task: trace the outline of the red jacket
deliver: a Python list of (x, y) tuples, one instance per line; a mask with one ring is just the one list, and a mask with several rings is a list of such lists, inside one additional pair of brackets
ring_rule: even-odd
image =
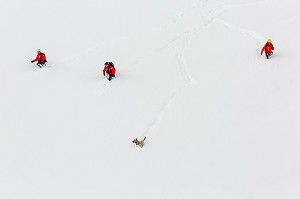
[(110, 75), (115, 75), (116, 73), (116, 69), (112, 66), (108, 64), (107, 63), (104, 67), (103, 71), (103, 75), (105, 75), (105, 72)]
[(46, 59), (46, 57), (44, 53), (40, 52), (39, 51), (36, 57), (37, 58), (31, 61), (33, 62), (38, 61), (39, 62), (47, 60)]
[(274, 51), (274, 47), (272, 43), (268, 43), (268, 41), (264, 46), (261, 51), (261, 55), (262, 54), (264, 50), (266, 53), (271, 53), (272, 51), (273, 49)]

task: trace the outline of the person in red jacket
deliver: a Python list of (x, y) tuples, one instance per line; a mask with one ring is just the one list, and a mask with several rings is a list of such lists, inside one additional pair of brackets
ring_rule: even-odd
[(261, 51), (261, 56), (263, 53), (264, 52), (265, 52), (267, 59), (273, 54), (274, 47), (271, 41), (271, 39), (268, 39), (267, 43), (265, 44)]
[(111, 62), (105, 62), (105, 65), (103, 71), (103, 73), (104, 77), (107, 73), (108, 77), (108, 79), (110, 82), (113, 77), (115, 77), (116, 71), (116, 70), (113, 63)]
[(40, 49), (37, 50), (37, 55), (35, 59), (30, 62), (32, 63), (37, 61), (38, 62), (37, 64), (41, 69), (41, 66), (45, 65), (47, 61), (46, 59), (46, 55), (40, 51)]

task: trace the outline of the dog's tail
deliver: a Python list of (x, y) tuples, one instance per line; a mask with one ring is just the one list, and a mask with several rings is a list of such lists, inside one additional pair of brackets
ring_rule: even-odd
[(146, 135), (142, 141), (144, 142), (146, 138)]

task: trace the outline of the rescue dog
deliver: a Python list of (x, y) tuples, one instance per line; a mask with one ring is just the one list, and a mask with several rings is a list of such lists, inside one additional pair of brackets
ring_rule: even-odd
[(140, 146), (142, 148), (144, 146), (146, 137), (142, 140), (138, 140), (137, 138), (131, 142), (135, 143), (133, 144), (136, 144), (136, 146)]

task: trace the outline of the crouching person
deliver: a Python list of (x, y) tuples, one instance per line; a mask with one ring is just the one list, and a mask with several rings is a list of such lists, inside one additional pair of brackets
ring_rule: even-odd
[(103, 71), (103, 75), (108, 77), (108, 80), (111, 81), (112, 79), (113, 78), (114, 78), (116, 74), (116, 70), (113, 63), (111, 62), (105, 62), (104, 68)]
[(46, 65), (47, 61), (46, 59), (46, 55), (40, 51), (40, 49), (37, 50), (37, 55), (35, 59), (30, 62), (32, 63), (37, 61), (37, 65), (41, 68), (42, 66)]

